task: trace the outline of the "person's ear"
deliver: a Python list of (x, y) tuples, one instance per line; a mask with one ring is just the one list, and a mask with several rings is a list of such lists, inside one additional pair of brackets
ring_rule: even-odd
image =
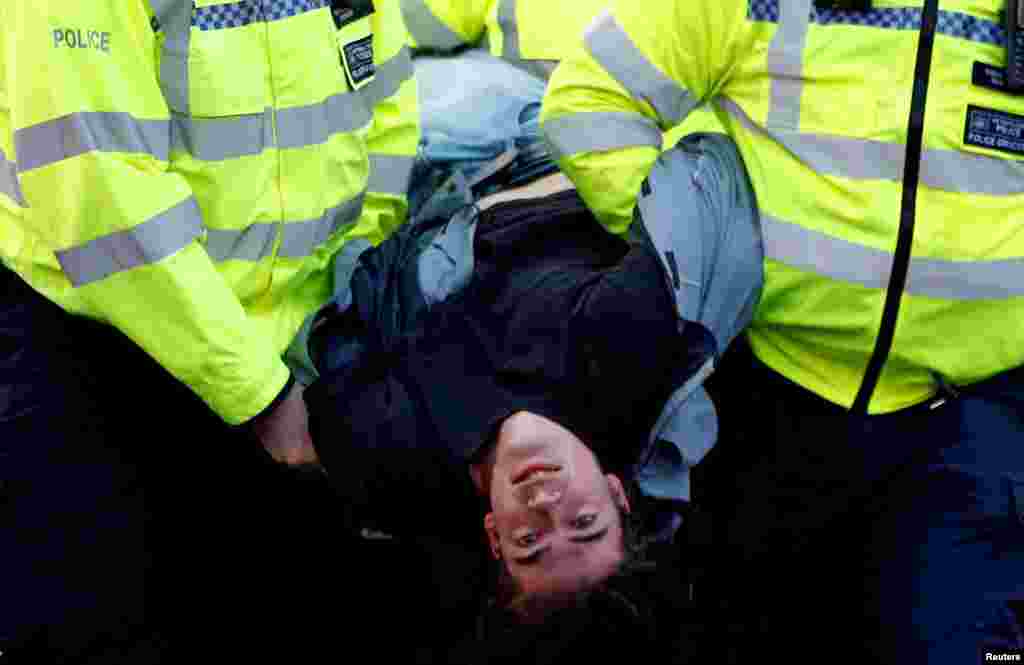
[(484, 518), (484, 528), (487, 535), (492, 555), (497, 560), (501, 560), (500, 541), (493, 512), (488, 512)]
[(482, 466), (475, 464), (469, 466), (470, 477), (478, 493), (483, 494), (487, 494), (483, 486), (483, 477)]
[(628, 498), (620, 479), (616, 474), (607, 474), (606, 476), (613, 499), (625, 513), (630, 513), (631, 509)]

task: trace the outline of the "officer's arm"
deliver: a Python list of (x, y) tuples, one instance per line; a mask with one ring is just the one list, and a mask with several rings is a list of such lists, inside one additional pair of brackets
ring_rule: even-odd
[(374, 79), (359, 91), (368, 107), (373, 109), (373, 118), (366, 135), (370, 168), (364, 212), (357, 228), (351, 235), (363, 237), (378, 244), (407, 219), (409, 181), (420, 138), (418, 95), (408, 38), (396, 0), (388, 0), (376, 3), (376, 10), (371, 19), (373, 34), (373, 52), (376, 73)]
[(484, 34), (487, 14), (494, 0), (399, 0), (401, 4), (401, 11), (415, 47), (433, 51), (448, 52), (464, 46), (478, 43)]
[[(24, 237), (3, 239), (5, 259), (38, 285), (52, 284), (55, 292), (71, 287), (77, 291), (78, 313), (106, 321), (124, 332), (179, 380), (187, 384), (227, 422), (235, 424), (249, 420), (273, 401), (290, 376), (267, 336), (260, 333), (216, 269), (200, 241), (205, 231), (202, 214), (186, 180), (169, 169), (171, 118), (157, 79), (156, 42), (146, 2), (71, 2), (40, 0), (7, 6), (4, 38), (10, 121), (14, 129), (14, 145), (0, 145), (19, 170), (20, 202), (0, 195), (0, 215), (13, 217), (13, 227), (24, 230)], [(28, 259), (50, 253), (45, 266)]]
[(594, 21), (582, 37), (584, 45), (561, 63), (550, 80), (542, 114), (543, 130), (562, 168), (576, 184), (584, 200), (610, 232), (623, 233), (628, 228), (643, 178), (647, 175), (662, 146), (662, 131), (678, 126), (696, 106), (713, 95), (722, 84), (735, 57), (745, 22), (746, 0), (664, 0), (657, 2), (620, 1)]

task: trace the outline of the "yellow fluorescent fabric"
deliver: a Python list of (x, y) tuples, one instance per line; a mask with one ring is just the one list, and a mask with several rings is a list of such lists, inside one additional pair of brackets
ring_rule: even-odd
[[(766, 289), (749, 336), (756, 354), (777, 371), (837, 404), (852, 405), (878, 334), (900, 219), (904, 154), (921, 4), (876, 2), (873, 11), (856, 16), (814, 9), (812, 0), (672, 0), (648, 4), (621, 0), (589, 26), (574, 54), (566, 58), (551, 78), (542, 116), (544, 131), (560, 151), (560, 163), (604, 224), (617, 233), (628, 227), (640, 184), (658, 154), (651, 148), (604, 149), (598, 137), (582, 141), (574, 131), (596, 115), (620, 114), (670, 130), (698, 105), (712, 108), (741, 149), (761, 208), (767, 259)], [(1024, 170), (1020, 151), (980, 147), (967, 140), (969, 106), (985, 109), (974, 124), (996, 116), (1024, 129), (1024, 98), (971, 84), (975, 62), (1005, 67), (998, 1), (960, 0), (941, 3), (927, 106), (913, 252), (891, 352), (868, 410), (873, 413), (893, 411), (924, 400), (935, 391), (934, 372), (959, 385), (977, 381), (1024, 363)]]
[(373, 118), (367, 137), (367, 146), (371, 168), (366, 201), (364, 206), (365, 216), (373, 222), (361, 226), (374, 230), (365, 236), (372, 242), (378, 243), (405, 221), (408, 209), (409, 180), (420, 137), (418, 92), (413, 73), (409, 36), (402, 18), (398, 0), (376, 0), (377, 12), (371, 17), (374, 40), (374, 55), (377, 66), (377, 78), (362, 92), (374, 109)]
[[(587, 27), (609, 5), (607, 0), (472, 0), (401, 0), (404, 18), (415, 45), (445, 52), (466, 45), (486, 44), (491, 53), (546, 79), (558, 63), (580, 47), (580, 38)], [(617, 117), (592, 118), (584, 134), (600, 133), (607, 141), (604, 147), (650, 146), (651, 153), (674, 146), (683, 135), (701, 131), (725, 131), (710, 108), (698, 108), (679, 126), (664, 134), (656, 128), (623, 125)], [(618, 223), (617, 229), (624, 232), (625, 226)]]
[[(364, 98), (351, 89), (343, 69), (336, 21), (323, 2), (242, 3), (177, 0), (86, 1), (73, 3), (14, 1), (0, 6), (4, 30), (0, 37), (0, 219), (0, 259), (44, 295), (71, 312), (102, 320), (122, 330), (230, 423), (242, 423), (265, 408), (283, 386), (289, 373), (280, 358), (302, 321), (324, 301), (331, 287), (330, 259), (354, 230), (378, 239), (404, 217), (404, 204), (397, 194), (388, 214), (363, 215), (372, 158), (366, 144), (387, 135), (380, 147), (401, 155), (418, 136), (415, 107), (403, 116), (385, 106), (378, 124), (373, 109), (393, 94)], [(379, 2), (378, 16), (365, 17), (383, 32), (400, 25), (397, 3)], [(375, 48), (399, 50), (406, 35), (373, 35)], [(400, 77), (397, 89), (415, 87)]]

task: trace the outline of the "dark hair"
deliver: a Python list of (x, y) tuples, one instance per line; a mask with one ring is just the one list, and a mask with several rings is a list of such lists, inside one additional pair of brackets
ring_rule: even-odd
[[(523, 594), (503, 559), (495, 562), (494, 584), (490, 598), (489, 605), (512, 611), (519, 616), (519, 621), (523, 623), (537, 623), (542, 621), (550, 614), (566, 606), (576, 604), (580, 597), (600, 589), (604, 582), (599, 582), (596, 586), (569, 593)], [(616, 503), (617, 511), (622, 528), (623, 559), (609, 579), (619, 576), (627, 576), (639, 571), (650, 569), (654, 564), (646, 559), (646, 552), (649, 544), (641, 532), (642, 520), (634, 513), (628, 512)]]
[(496, 585), (486, 605), (477, 617), (475, 630), (460, 643), (449, 656), (450, 663), (462, 665), (537, 664), (587, 662), (608, 662), (634, 655), (639, 647), (646, 651), (656, 636), (652, 605), (642, 590), (656, 566), (646, 555), (648, 543), (640, 532), (642, 519), (618, 506), (623, 533), (623, 560), (612, 575), (592, 586), (573, 592), (522, 595), (505, 564), (496, 562)]
[(530, 663), (540, 665), (583, 662), (614, 662), (636, 653), (637, 649), (655, 641), (654, 622), (646, 605), (616, 589), (609, 579), (597, 587), (567, 596), (557, 609), (546, 612), (542, 621), (524, 622), (521, 614), (507, 608), (494, 608), (482, 617), (469, 658), (458, 659), (454, 662), (476, 665), (490, 665)]
[(572, 593), (517, 596), (512, 605), (500, 604), (494, 598), (477, 618), (475, 630), (448, 654), (447, 661), (453, 665), (550, 665), (558, 663), (614, 662), (634, 657), (638, 653), (653, 654), (659, 642), (653, 602), (644, 589), (651, 587), (653, 565), (646, 562), (640, 549), (629, 549), (640, 544), (636, 542), (626, 547), (626, 556), (616, 573), (592, 587)]

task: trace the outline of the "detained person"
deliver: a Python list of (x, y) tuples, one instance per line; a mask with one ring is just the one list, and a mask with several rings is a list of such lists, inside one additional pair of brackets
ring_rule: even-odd
[(731, 141), (723, 135), (694, 134), (666, 153), (646, 183), (631, 237), (612, 236), (602, 229), (573, 189), (560, 180), (545, 190), (506, 191), (463, 208), (450, 218), (423, 219), (379, 245), (337, 260), (335, 300), (316, 319), (309, 347), (320, 376), (305, 392), (314, 444), (333, 484), (343, 496), (351, 525), (379, 530), (404, 539), (447, 543), (498, 561), (500, 574), (488, 581), (484, 567), (460, 566), (443, 586), (449, 597), (458, 583), (491, 590), (502, 605), (528, 607), (536, 598), (567, 597), (599, 586), (630, 562), (633, 541), (629, 522), (639, 500), (671, 503), (689, 498), (688, 471), (713, 444), (717, 431), (714, 409), (701, 384), (730, 340), (746, 325), (761, 290), (762, 254), (757, 213), (743, 166)]

